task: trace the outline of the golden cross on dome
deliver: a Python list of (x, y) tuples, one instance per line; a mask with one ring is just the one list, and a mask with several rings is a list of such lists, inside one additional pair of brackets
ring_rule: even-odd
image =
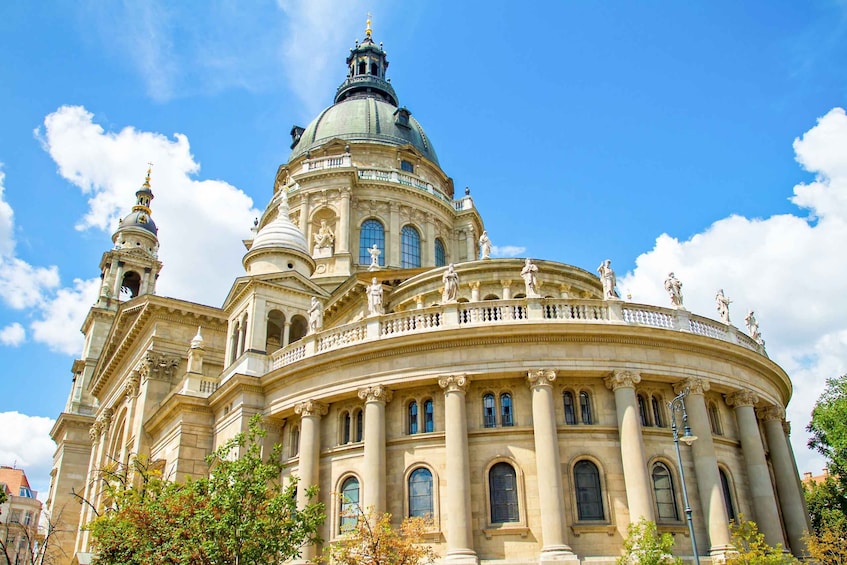
[(368, 38), (370, 38), (372, 34), (371, 23), (371, 14), (369, 11), (366, 25), (366, 29), (365, 33)]

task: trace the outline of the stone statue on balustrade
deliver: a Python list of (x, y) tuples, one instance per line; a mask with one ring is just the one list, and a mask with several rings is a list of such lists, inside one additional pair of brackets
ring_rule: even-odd
[(372, 247), (367, 249), (367, 250), (370, 255), (371, 259), (371, 263), (369, 267), (368, 266), (368, 271), (376, 271), (380, 269), (379, 260), (381, 253), (380, 249), (378, 248), (378, 244), (374, 243)]
[(458, 297), (459, 281), (458, 275), (454, 269), (454, 265), (451, 263), (443, 274), (442, 278), (443, 284), (442, 303), (449, 303), (456, 302)]
[(313, 255), (317, 257), (327, 257), (332, 255), (332, 249), (335, 239), (333, 231), (329, 227), (326, 220), (321, 220), (321, 225), (317, 233), (314, 234), (314, 244)]
[(537, 280), (538, 267), (532, 263), (531, 258), (526, 258), (524, 266), (521, 271), (521, 276), (525, 283), (525, 292), (527, 297), (532, 298), (536, 298), (540, 297), (538, 290), (538, 278)]
[(491, 240), (487, 235), (487, 231), (483, 231), (483, 232), (479, 239), (479, 243), (481, 255), (481, 259), (489, 259), (491, 252)]
[(728, 325), (730, 324), (729, 305), (732, 301), (725, 295), (723, 289), (720, 289), (716, 295), (715, 299), (716, 301), (716, 307), (719, 314), (720, 318), (723, 323)]
[(669, 294), (671, 302), (673, 308), (680, 309), (684, 309), (683, 302), (683, 297), (681, 289), (683, 284), (675, 277), (674, 272), (670, 272), (664, 283), (664, 287)]
[(616, 285), (616, 276), (614, 271), (611, 267), (611, 260), (607, 259), (597, 269), (602, 284), (604, 300), (615, 300), (619, 299), (619, 295), (615, 289)]
[(323, 324), (323, 318), (324, 312), (322, 304), (317, 297), (312, 297), (310, 307), (308, 311), (309, 315), (309, 333), (312, 334), (322, 330)]
[(382, 315), (383, 313), (383, 287), (376, 277), (374, 277), (371, 284), (367, 287), (368, 307), (369, 316)]
[(764, 346), (765, 343), (760, 332), (758, 322), (756, 318), (753, 310), (750, 310), (745, 318), (745, 323), (749, 334), (752, 339), (761, 346), (765, 347)]

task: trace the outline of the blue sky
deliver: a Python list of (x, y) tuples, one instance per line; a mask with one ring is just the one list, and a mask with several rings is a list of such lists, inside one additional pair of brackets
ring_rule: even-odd
[(220, 306), (231, 280), (241, 272), (241, 239), (270, 197), (276, 167), (288, 159), (291, 124), (306, 125), (331, 99), (345, 72), (344, 59), (372, 11), (375, 41), (384, 42), (391, 66), (388, 73), (403, 105), (423, 124), (457, 190), (469, 186), (495, 246), (524, 255), (569, 263), (593, 271), (604, 258), (611, 258), (623, 291), (639, 302), (667, 304), (661, 282), (671, 269), (683, 280), (689, 310), (715, 318), (714, 293), (722, 286), (733, 300), (733, 319), (739, 327), (747, 309), (755, 308), (771, 355), (789, 371), (798, 386), (789, 412), (800, 470), (818, 470), (821, 460), (803, 450), (808, 413), (826, 378), (847, 372), (847, 269), (842, 258), (847, 238), (847, 117), (837, 109), (847, 106), (847, 5), (843, 1), (777, 2), (496, 2), (386, 1), (154, 2), (5, 3), (0, 10), (0, 355), (3, 367), (0, 426), (13, 431), (0, 440), (0, 463), (26, 465), (37, 489), (46, 490), (52, 445), (46, 433), (68, 396), (71, 364), (81, 343), (77, 332), (117, 217), (128, 212), (149, 161), (153, 161), (153, 215), (160, 227), (163, 267), (159, 293)]

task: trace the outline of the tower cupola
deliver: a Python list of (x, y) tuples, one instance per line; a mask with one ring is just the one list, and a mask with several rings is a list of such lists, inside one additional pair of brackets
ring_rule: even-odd
[(386, 73), (389, 63), (381, 44), (376, 46), (372, 38), (371, 21), (369, 17), (364, 39), (360, 44), (357, 40), (355, 47), (350, 49), (350, 53), (346, 60), (348, 71), (345, 81), (339, 86), (335, 98), (335, 103), (355, 97), (361, 96), (377, 98), (385, 101), (394, 106), (398, 105), (397, 96), (391, 84), (386, 78)]
[(252, 275), (293, 270), (297, 271), (307, 277), (311, 276), (315, 269), (315, 263), (309, 253), (306, 239), (303, 233), (289, 218), (289, 207), (286, 189), (281, 189), (269, 205), (269, 210), (276, 208), (276, 216), (271, 220), (263, 223), (252, 241), (247, 243), (249, 248), (243, 259), (243, 264), (248, 273)]

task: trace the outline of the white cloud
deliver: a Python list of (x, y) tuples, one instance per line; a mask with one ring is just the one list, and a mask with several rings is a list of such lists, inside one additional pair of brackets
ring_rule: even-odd
[(25, 471), (34, 489), (45, 492), (48, 487), (49, 476), (52, 466), (52, 457), (56, 447), (49, 434), (55, 420), (45, 417), (30, 416), (14, 412), (0, 412), (0, 428), (3, 432), (0, 436), (0, 463), (7, 465), (15, 465)]
[(96, 300), (98, 291), (100, 287), (100, 278), (85, 280), (76, 279), (72, 288), (61, 288), (43, 304), (39, 311), (40, 319), (33, 321), (30, 325), (33, 337), (36, 341), (46, 344), (51, 350), (70, 355), (79, 355), (82, 349), (84, 339), (80, 329), (87, 313)]
[(0, 330), (0, 343), (7, 346), (16, 347), (22, 344), (26, 338), (26, 334), (23, 327), (20, 323), (14, 322)]
[(750, 219), (734, 215), (715, 222), (706, 230), (683, 242), (664, 233), (656, 239), (655, 248), (637, 258), (635, 270), (618, 280), (623, 295), (631, 292), (634, 301), (670, 305), (662, 283), (671, 270), (683, 282), (684, 305), (693, 312), (716, 318), (714, 294), (722, 287), (733, 302), (731, 312), (733, 324), (744, 328), (744, 316), (749, 309), (755, 310), (771, 356), (787, 370), (794, 383), (794, 396), (788, 410), (788, 418), (793, 421), (792, 440), (800, 470), (820, 471), (822, 459), (806, 450), (807, 435), (804, 429), (810, 418), (811, 410), (828, 377), (834, 377), (847, 372), (847, 281), (847, 264), (843, 260), (843, 248), (847, 237), (847, 121), (844, 110), (836, 108), (818, 120), (818, 124), (793, 143), (798, 162), (817, 176), (814, 182), (795, 186), (792, 202), (808, 211), (808, 216), (785, 214), (762, 219)]
[(311, 115), (323, 108), (326, 92), (333, 92), (340, 82), (338, 73), (328, 72), (330, 66), (342, 69), (341, 64), (346, 51), (345, 47), (352, 47), (354, 38), (363, 39), (365, 19), (369, 5), (359, 0), (340, 2), (329, 0), (278, 0), (278, 4), (288, 17), (283, 48), (285, 70), (290, 82), (290, 86)]
[(491, 255), (495, 257), (514, 257), (521, 256), (525, 253), (526, 249), (524, 246), (515, 246), (511, 245), (501, 246), (492, 245), (491, 251)]
[(5, 200), (5, 173), (2, 169), (3, 164), (0, 162), (0, 258), (12, 255), (15, 246), (14, 233), (14, 216), (12, 208)]
[(219, 180), (194, 180), (201, 167), (191, 154), (188, 138), (180, 133), (170, 138), (158, 133), (139, 131), (129, 126), (118, 132), (106, 131), (93, 121), (93, 115), (81, 106), (63, 106), (45, 118), (43, 130), (38, 132), (44, 146), (58, 166), (60, 175), (78, 187), (88, 198), (89, 210), (79, 225), (79, 229), (98, 228), (111, 235), (118, 218), (128, 213), (135, 201), (135, 192), (143, 181), (147, 161), (155, 162), (151, 183), (155, 197), (152, 203), (152, 217), (159, 228), (159, 259), (165, 264), (157, 285), (157, 293), (213, 305), (221, 303), (233, 279), (241, 273), (241, 259), (245, 251), (240, 241), (249, 235), (253, 218), (259, 215), (250, 197), (236, 187)]

